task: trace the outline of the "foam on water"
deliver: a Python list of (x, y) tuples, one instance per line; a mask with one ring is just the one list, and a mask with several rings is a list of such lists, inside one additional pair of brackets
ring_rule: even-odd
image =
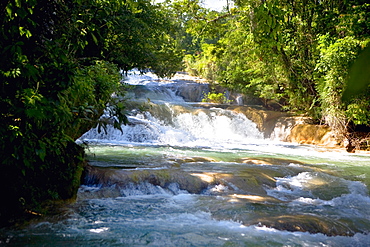
[(366, 196), (368, 195), (368, 189), (365, 184), (358, 181), (351, 181), (324, 173), (318, 172), (302, 172), (295, 176), (291, 176), (280, 178), (276, 178), (276, 188), (271, 189), (267, 190), (270, 196), (274, 196), (281, 200), (289, 201), (293, 199), (302, 198), (302, 197), (315, 199), (320, 197), (319, 193), (314, 194), (316, 189), (321, 189), (324, 185), (326, 189), (330, 189), (334, 192), (337, 191), (342, 194), (350, 194)]
[(173, 125), (167, 124), (149, 114), (151, 113), (139, 114), (128, 119), (136, 124), (132, 125), (126, 125), (122, 126), (122, 132), (108, 125), (107, 134), (103, 131), (99, 133), (97, 128), (91, 130), (83, 135), (80, 139), (81, 141), (110, 143), (114, 142), (118, 144), (127, 143), (157, 144), (161, 145), (182, 146), (206, 146), (210, 147), (217, 146), (221, 146), (230, 143), (238, 144), (241, 143), (249, 143), (254, 140), (262, 140), (262, 135), (257, 129), (254, 123), (241, 114), (228, 113), (228, 115), (219, 112), (224, 110), (218, 110), (218, 112), (212, 112), (208, 115), (202, 111), (196, 115), (189, 113), (181, 113), (172, 117)]
[[(368, 188), (361, 181), (352, 181), (343, 174), (341, 179), (335, 172), (341, 173), (336, 164), (350, 164), (354, 167), (363, 165), (369, 158), (365, 156), (332, 152), (312, 146), (296, 145), (263, 139), (255, 124), (243, 115), (219, 109), (198, 109), (180, 108), (175, 111), (173, 102), (181, 102), (179, 96), (170, 91), (170, 87), (159, 89), (176, 82), (172, 80), (161, 80), (150, 73), (141, 76), (136, 72), (131, 74), (126, 82), (132, 85), (150, 87), (145, 93), (160, 94), (158, 98), (172, 101), (162, 105), (158, 112), (165, 113), (166, 117), (162, 117), (154, 112), (132, 113), (129, 117), (131, 124), (122, 127), (123, 133), (110, 127), (100, 133), (95, 129), (90, 130), (79, 141), (84, 141), (119, 145), (114, 147), (99, 146), (94, 150), (103, 157), (99, 162), (106, 163), (114, 182), (99, 186), (80, 186), (77, 202), (71, 206), (66, 216), (34, 223), (24, 230), (6, 232), (6, 241), (16, 246), (60, 246), (72, 243), (79, 246), (340, 246), (367, 246), (370, 241), (369, 227), (370, 217), (370, 200)], [(120, 181), (120, 176), (114, 172), (125, 168), (126, 173), (141, 172), (149, 174), (160, 169), (186, 170), (211, 177), (218, 172), (225, 178), (237, 175), (238, 179), (223, 183), (212, 182), (197, 195), (181, 189), (178, 183), (170, 181), (162, 187), (148, 182)], [(320, 219), (347, 224), (354, 229), (354, 236), (349, 237), (339, 236), (330, 237), (323, 234), (311, 234), (307, 232), (292, 232), (270, 228), (257, 223), (247, 226), (247, 222), (257, 215), (269, 217), (292, 215), (314, 216)], [(243, 158), (268, 158), (273, 164), (255, 164), (242, 163)], [(241, 193), (238, 187), (248, 184), (262, 189), (248, 192), (249, 188), (235, 200), (231, 200), (233, 193)], [(274, 164), (275, 160), (288, 160), (287, 164)], [(360, 174), (358, 178), (366, 179), (366, 175)], [(268, 181), (260, 186), (260, 181)], [(310, 160), (316, 165), (311, 167)]]
[(352, 181), (318, 172), (303, 172), (295, 176), (290, 176), (282, 178), (277, 178), (276, 188), (266, 190), (268, 194), (280, 200), (288, 202), (289, 207), (295, 211), (307, 214), (310, 212), (314, 214), (318, 213), (340, 219), (344, 219), (355, 224), (362, 221), (369, 221), (370, 217), (369, 213), (370, 203), (369, 191), (365, 184), (358, 181)]
[(159, 78), (154, 74), (150, 72), (145, 73), (141, 73), (141, 72), (135, 69), (134, 70), (128, 71), (127, 74), (124, 79), (124, 82), (131, 85), (144, 85), (153, 84), (153, 82), (156, 86), (158, 82), (160, 82)]
[(84, 200), (75, 205), (76, 211), (65, 220), (60, 220), (57, 224), (48, 222), (36, 223), (29, 228), (27, 234), (14, 232), (8, 236), (8, 241), (15, 245), (27, 242), (29, 246), (42, 246), (49, 245), (60, 246), (70, 242), (77, 246), (182, 246), (322, 246), (366, 246), (370, 239), (369, 235), (361, 234), (356, 234), (352, 237), (329, 237), (322, 234), (313, 234), (298, 232), (281, 231), (263, 226), (246, 226), (241, 222), (230, 220), (215, 220), (210, 212), (199, 210), (196, 205), (201, 196), (188, 194), (169, 195), (165, 194), (155, 194), (153, 195), (143, 195), (124, 197)]
[[(354, 164), (357, 161), (363, 161), (369, 158), (356, 154), (349, 154), (332, 152), (312, 146), (305, 146), (263, 139), (263, 134), (258, 131), (255, 123), (245, 117), (244, 115), (216, 108), (207, 111), (184, 112), (176, 112), (173, 108), (177, 106), (169, 102), (185, 103), (183, 99), (172, 91), (173, 89), (165, 86), (176, 83), (177, 79), (193, 80), (194, 78), (186, 75), (178, 74), (172, 79), (161, 80), (150, 72), (142, 74), (135, 70), (129, 72), (126, 82), (132, 85), (148, 87), (155, 94), (161, 94), (153, 98), (165, 99), (166, 103), (161, 103), (160, 113), (165, 111), (168, 119), (164, 119), (149, 112), (141, 113), (134, 113), (129, 116), (129, 121), (133, 123), (122, 127), (123, 133), (108, 125), (107, 133), (104, 132), (98, 133), (97, 129), (92, 129), (80, 138), (78, 142), (82, 141), (118, 145), (164, 145), (186, 147), (205, 147), (219, 151), (237, 149), (253, 150), (262, 153), (266, 152), (281, 155), (291, 155), (295, 156), (320, 158), (326, 161), (327, 159), (337, 161), (347, 160)], [(147, 96), (143, 96), (143, 100), (147, 101)], [(165, 88), (161, 90), (157, 88)]]
[(182, 73), (178, 73), (174, 75), (171, 79), (167, 78), (160, 78), (153, 73), (151, 72), (142, 73), (139, 71), (135, 69), (128, 71), (128, 72), (124, 79), (124, 82), (131, 85), (142, 85), (149, 86), (153, 85), (156, 86), (160, 86), (172, 84), (176, 83), (180, 80), (187, 81), (195, 81), (193, 80), (205, 83), (205, 80), (197, 77), (186, 75), (188, 74)]

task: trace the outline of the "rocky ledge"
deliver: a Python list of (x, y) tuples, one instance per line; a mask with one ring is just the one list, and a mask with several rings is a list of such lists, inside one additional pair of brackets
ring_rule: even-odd
[[(330, 127), (323, 125), (318, 125), (312, 124), (312, 120), (310, 118), (302, 116), (297, 116), (284, 112), (267, 110), (259, 106), (249, 106), (227, 105), (216, 105), (218, 107), (244, 114), (248, 118), (254, 122), (259, 130), (263, 133), (265, 138), (269, 138), (275, 140), (283, 141), (301, 144), (309, 144), (323, 146), (331, 148), (344, 148), (344, 143), (339, 143), (336, 139)], [(202, 104), (201, 107), (216, 107), (215, 104)]]

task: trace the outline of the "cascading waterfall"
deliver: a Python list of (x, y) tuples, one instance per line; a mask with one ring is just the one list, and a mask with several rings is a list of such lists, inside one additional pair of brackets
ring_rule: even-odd
[(108, 127), (107, 132), (101, 132), (99, 133), (97, 129), (93, 129), (86, 133), (81, 139), (87, 141), (104, 142), (127, 143), (133, 142), (150, 144), (154, 144), (178, 146), (214, 146), (217, 142), (220, 146), (230, 142), (246, 142), (258, 139), (262, 139), (262, 135), (257, 129), (255, 124), (248, 119), (243, 115), (220, 109), (188, 109), (189, 112), (176, 114), (173, 109), (171, 104), (165, 104), (162, 108), (166, 107), (167, 115), (171, 119), (164, 119), (162, 114), (162, 119), (153, 116), (150, 112), (142, 113), (129, 117), (130, 124), (126, 126), (122, 126), (123, 130), (122, 132), (111, 127)]
[[(148, 101), (153, 102), (146, 113), (136, 113), (135, 109), (129, 118), (130, 124), (123, 127), (123, 131), (121, 132), (109, 126), (107, 132), (103, 132), (99, 133), (97, 129), (92, 129), (80, 138), (85, 141), (104, 142), (129, 143), (131, 142), (164, 145), (181, 146), (213, 146), (216, 144), (223, 145), (230, 142), (239, 143), (254, 141), (264, 137), (258, 130), (255, 123), (245, 117), (245, 115), (236, 113), (218, 108), (205, 109), (198, 107), (194, 107), (185, 103), (185, 99), (176, 94), (190, 94), (185, 92), (189, 82), (180, 83), (179, 80), (162, 82), (158, 79), (154, 79), (147, 75), (141, 77), (134, 73), (126, 82), (136, 86), (136, 87), (127, 97), (133, 101), (142, 102)], [(194, 82), (190, 82), (190, 89), (193, 89)], [(199, 98), (204, 90), (194, 97)], [(179, 93), (179, 87), (183, 90)]]
[(87, 153), (90, 165), (86, 169), (83, 184), (79, 189), (77, 201), (65, 209), (64, 214), (34, 221), (28, 226), (21, 229), (0, 229), (0, 244), (8, 243), (17, 246), (61, 246), (72, 243), (79, 246), (370, 246), (370, 200), (368, 187), (370, 183), (370, 157), (366, 155), (343, 153), (313, 146), (297, 145), (264, 139), (254, 123), (242, 114), (222, 109), (218, 106), (205, 107), (192, 101), (199, 101), (208, 88), (208, 84), (193, 82), (194, 78), (181, 74), (171, 80), (161, 80), (150, 73), (142, 75), (132, 72), (126, 82), (134, 86), (127, 96), (132, 103), (147, 105), (147, 111), (140, 111), (134, 107), (130, 112), (128, 125), (122, 126), (122, 132), (108, 126), (107, 132), (91, 129), (80, 138), (79, 142), (88, 143)]

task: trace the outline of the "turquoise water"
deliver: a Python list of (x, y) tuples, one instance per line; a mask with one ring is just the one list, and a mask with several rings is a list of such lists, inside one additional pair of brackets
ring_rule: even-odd
[[(146, 246), (368, 246), (370, 223), (369, 213), (370, 201), (368, 186), (369, 169), (367, 165), (369, 161), (368, 156), (325, 151), (311, 146), (293, 146), (284, 143), (276, 144), (267, 143), (263, 145), (251, 145), (248, 149), (222, 150), (211, 148), (191, 148), (148, 145), (105, 145), (90, 146), (89, 157), (91, 164), (119, 171), (130, 172), (179, 171), (196, 176), (200, 174), (211, 174), (225, 179), (223, 183), (211, 184), (200, 193), (194, 194), (182, 189), (175, 183), (163, 187), (145, 182), (132, 183), (127, 185), (117, 183), (108, 185), (84, 185), (80, 188), (77, 202), (66, 208), (64, 214), (35, 221), (23, 229), (6, 232), (10, 246)], [(348, 236), (328, 236), (321, 233), (313, 233), (278, 229), (266, 226), (258, 221), (287, 215), (298, 217), (303, 215), (314, 216), (334, 227), (343, 226), (352, 231)], [(268, 183), (260, 183), (244, 186), (235, 177), (250, 180), (257, 178), (263, 174), (277, 174), (275, 186)], [(254, 160), (262, 160), (261, 164), (243, 163), (248, 158)], [(113, 173), (112, 177), (118, 177), (117, 173)]]
[[(77, 201), (66, 207), (60, 215), (37, 219), (21, 229), (2, 229), (0, 244), (8, 246), (370, 246), (370, 199), (369, 195), (370, 177), (370, 155), (353, 154), (307, 145), (298, 145), (264, 139), (254, 123), (242, 115), (216, 108), (207, 109), (193, 108), (176, 95), (175, 91), (168, 92), (160, 87), (168, 86), (171, 82), (157, 82), (147, 75), (142, 79), (135, 77), (131, 83), (155, 87), (150, 93), (166, 92), (165, 102), (155, 102), (159, 107), (153, 106), (149, 112), (132, 112), (130, 117), (131, 125), (123, 126), (123, 133), (109, 128), (106, 134), (92, 129), (79, 140), (89, 143), (87, 151), (89, 162), (93, 166), (79, 190)], [(158, 100), (165, 98), (157, 95)]]

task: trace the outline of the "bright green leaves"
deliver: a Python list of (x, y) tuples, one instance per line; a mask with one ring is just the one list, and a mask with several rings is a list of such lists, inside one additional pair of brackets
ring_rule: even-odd
[(316, 65), (317, 75), (317, 82), (316, 87), (318, 91), (320, 98), (322, 110), (322, 114), (327, 124), (343, 134), (346, 130), (346, 118), (357, 124), (362, 123), (366, 124), (368, 120), (364, 121), (368, 115), (368, 111), (365, 106), (364, 101), (359, 98), (354, 102), (348, 106), (348, 110), (346, 112), (346, 106), (342, 102), (342, 95), (345, 88), (349, 69), (351, 65), (357, 57), (361, 48), (361, 42), (353, 37), (347, 37), (333, 41), (328, 40), (328, 35), (320, 38), (320, 59)]
[(353, 122), (354, 124), (359, 125), (369, 125), (370, 123), (370, 111), (368, 106), (369, 104), (369, 99), (365, 99), (364, 98), (360, 99), (356, 99), (351, 102), (347, 107), (346, 114), (349, 120)]
[[(189, 72), (195, 73), (211, 80), (215, 80), (231, 89), (253, 94), (266, 100), (273, 99), (284, 105), (283, 109), (304, 113), (311, 116), (323, 119), (327, 123), (340, 124), (345, 123), (346, 117), (357, 124), (366, 122), (369, 93), (367, 71), (368, 55), (361, 56), (355, 64), (349, 78), (348, 92), (361, 84), (362, 93), (355, 95), (356, 100), (345, 102), (348, 106), (342, 104), (341, 99), (348, 73), (349, 67), (357, 58), (360, 46), (364, 47), (369, 36), (370, 5), (362, 1), (343, 1), (339, 4), (332, 0), (325, 1), (287, 0), (242, 0), (233, 2), (237, 5), (235, 10), (227, 14), (211, 19), (206, 22), (199, 17), (200, 9), (196, 9), (195, 15), (191, 15), (190, 7), (186, 13), (185, 25), (194, 25), (187, 30), (194, 36), (200, 36), (200, 49), (195, 54), (187, 55), (186, 62)], [(218, 34), (217, 39), (212, 39), (211, 32)], [(188, 1), (175, 1), (179, 4)], [(210, 67), (213, 75), (209, 76)], [(208, 51), (212, 46), (212, 54)], [(210, 14), (202, 16), (208, 18)], [(220, 32), (213, 32), (213, 28)]]
[(274, 43), (271, 45), (277, 45), (279, 49), (281, 45), (278, 40), (282, 41), (281, 36), (279, 39), (279, 35), (281, 35), (281, 31), (280, 24), (283, 23), (284, 18), (286, 15), (283, 10), (278, 7), (281, 6), (269, 1), (254, 8), (253, 9), (254, 16), (253, 16), (252, 20), (255, 24), (254, 34), (256, 38), (268, 44), (271, 43), (271, 39)]
[(20, 68), (14, 68), (12, 69), (11, 69), (5, 72), (2, 72), (5, 77), (10, 77), (15, 78), (20, 76), (21, 75), (21, 71)]
[[(114, 124), (119, 130), (121, 125), (126, 123), (124, 107), (124, 102), (121, 102), (126, 90), (126, 86), (120, 82), (121, 78), (116, 65), (105, 61), (94, 61), (94, 64), (82, 67), (78, 69), (72, 86), (67, 90), (61, 92), (59, 96), (62, 102), (72, 113), (72, 119), (69, 123), (69, 127), (66, 129), (66, 133), (74, 139), (76, 139), (90, 128), (96, 125), (106, 127), (107, 123), (106, 119), (99, 119), (106, 107), (108, 107), (107, 114), (111, 118), (118, 121)], [(115, 97), (111, 96), (115, 93)]]
[(24, 90), (22, 96), (22, 100), (24, 105), (25, 113), (26, 117), (30, 120), (31, 118), (33, 122), (34, 122), (41, 126), (43, 121), (47, 121), (47, 120), (50, 116), (47, 111), (51, 111), (51, 106), (48, 106), (48, 103), (44, 96), (39, 93), (35, 90), (30, 88)]
[(9, 3), (6, 7), (6, 12), (8, 16), (8, 18), (12, 19), (13, 17), (13, 7), (11, 3)]
[[(7, 21), (12, 21), (16, 22), (13, 24), (20, 24), (20, 20), (25, 22), (23, 23), (25, 23), (33, 25), (35, 24), (32, 20), (31, 16), (33, 13), (33, 9), (35, 6), (37, 2), (36, 0), (15, 0), (11, 1), (8, 1), (8, 2), (5, 7), (6, 17), (7, 15)], [(31, 33), (30, 29), (24, 26), (17, 26), (19, 27), (18, 31), (21, 36), (24, 35), (28, 36), (27, 37), (27, 38), (31, 37), (32, 33)], [(12, 28), (9, 29), (4, 31), (10, 32), (14, 32), (16, 30)]]
[(15, 6), (19, 8), (21, 7), (21, 0), (15, 0)]
[(30, 30), (27, 29), (23, 27), (19, 27), (19, 32), (22, 37), (24, 35), (28, 38), (30, 38), (32, 35), (30, 31)]
[(227, 99), (227, 98), (224, 93), (213, 93), (209, 92), (208, 94), (205, 94), (202, 100), (202, 102), (216, 103), (221, 104), (226, 104), (230, 102)]

